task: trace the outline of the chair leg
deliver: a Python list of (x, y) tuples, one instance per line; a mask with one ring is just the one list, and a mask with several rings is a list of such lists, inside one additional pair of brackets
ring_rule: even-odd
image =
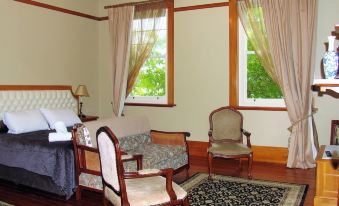
[(81, 189), (78, 185), (78, 187), (76, 191), (76, 199), (77, 201), (81, 199)]
[(243, 171), (242, 170), (242, 160), (243, 159), (239, 158), (239, 172)]
[(252, 179), (252, 167), (253, 155), (251, 152), (250, 155), (248, 157), (248, 179)]
[(186, 167), (185, 171), (187, 172), (185, 172), (186, 178), (185, 176), (186, 180), (189, 178), (189, 167)]
[(212, 165), (213, 155), (210, 153), (208, 153), (208, 175), (209, 173), (208, 179), (212, 180), (210, 179), (212, 179), (211, 175)]
[(183, 201), (183, 206), (189, 206), (189, 200), (187, 196)]
[(110, 203), (106, 198), (104, 194), (103, 195), (103, 205), (106, 206), (110, 206), (111, 204)]

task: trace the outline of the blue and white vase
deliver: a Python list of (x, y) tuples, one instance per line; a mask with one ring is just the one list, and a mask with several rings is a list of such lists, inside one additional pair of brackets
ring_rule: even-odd
[(328, 51), (326, 52), (325, 53), (323, 57), (323, 62), (325, 79), (333, 79), (336, 77), (338, 68), (338, 54), (335, 50), (334, 52), (334, 43), (335, 37), (333, 36), (328, 36), (329, 43), (328, 47)]

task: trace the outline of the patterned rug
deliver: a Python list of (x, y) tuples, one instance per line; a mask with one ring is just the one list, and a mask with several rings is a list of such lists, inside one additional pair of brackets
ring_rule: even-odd
[(213, 175), (213, 180), (208, 180), (208, 174), (198, 173), (180, 185), (189, 193), (189, 198), (190, 206), (202, 205), (211, 206), (239, 206), (237, 205), (246, 206), (299, 206), (303, 204), (303, 200), (306, 194), (308, 185), (303, 185), (259, 180), (250, 180), (242, 178), (217, 175)]

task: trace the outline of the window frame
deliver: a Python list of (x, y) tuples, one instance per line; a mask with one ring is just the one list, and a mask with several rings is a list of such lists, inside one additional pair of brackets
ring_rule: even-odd
[(273, 99), (257, 98), (259, 99), (252, 98), (248, 98), (247, 93), (247, 71), (248, 55), (251, 54), (255, 54), (255, 51), (248, 51), (247, 49), (248, 43), (248, 39), (245, 32), (244, 28), (241, 25), (240, 18), (238, 21), (238, 35), (239, 41), (238, 45), (239, 51), (238, 59), (239, 63), (239, 75), (238, 79), (239, 83), (239, 88), (238, 92), (239, 96), (239, 102), (238, 102), (240, 106), (261, 107), (286, 107), (285, 103), (283, 98), (277, 99)]
[[(125, 105), (130, 106), (141, 106), (162, 107), (171, 107), (175, 106), (174, 101), (174, 0), (166, 0), (167, 6), (167, 19), (168, 17), (167, 24), (167, 69), (166, 76), (167, 80), (166, 87), (166, 101), (164, 101), (157, 103), (158, 102), (145, 101), (141, 103), (136, 101), (126, 102), (125, 101)], [(138, 97), (138, 99), (142, 99), (142, 97)]]
[(239, 31), (238, 27), (239, 25), (237, 7), (237, 0), (229, 0), (229, 32), (230, 30), (229, 37), (229, 105), (240, 110), (255, 110), (278, 111), (287, 111), (286, 107), (260, 106), (239, 106), (239, 89), (240, 85), (239, 78), (239, 46), (238, 42), (239, 38)]

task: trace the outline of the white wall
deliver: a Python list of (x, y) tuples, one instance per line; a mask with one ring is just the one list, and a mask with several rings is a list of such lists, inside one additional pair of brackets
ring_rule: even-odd
[(36, 0), (36, 1), (47, 4), (59, 7), (64, 8), (75, 11), (87, 14), (94, 16), (98, 16), (99, 14), (99, 6), (98, 8), (99, 3), (98, 0), (53, 0)]
[[(93, 20), (80, 17), (38, 7), (10, 0), (0, 0), (0, 69), (1, 73), (0, 78), (0, 84), (21, 84), (26, 85), (34, 84), (41, 85), (45, 84), (72, 85), (74, 90), (78, 84), (86, 84), (90, 93), (90, 98), (84, 98), (84, 114), (97, 114), (98, 112), (98, 57), (98, 23)], [(75, 6), (75, 1), (64, 1), (63, 6), (67, 9), (67, 2)], [(97, 5), (93, 4), (93, 11), (97, 10)], [(83, 5), (78, 1), (79, 8)]]
[(126, 115), (141, 113), (147, 114), (150, 118), (152, 126), (157, 129), (168, 130), (190, 131), (191, 135), (190, 139), (195, 140), (206, 141), (208, 128), (208, 116), (211, 110), (220, 106), (228, 104), (228, 72), (227, 70), (229, 62), (227, 53), (228, 49), (228, 7), (215, 8), (175, 13), (174, 43), (174, 63), (175, 85), (174, 89), (175, 93), (175, 101), (176, 107), (170, 108), (134, 107), (130, 106), (125, 109)]

